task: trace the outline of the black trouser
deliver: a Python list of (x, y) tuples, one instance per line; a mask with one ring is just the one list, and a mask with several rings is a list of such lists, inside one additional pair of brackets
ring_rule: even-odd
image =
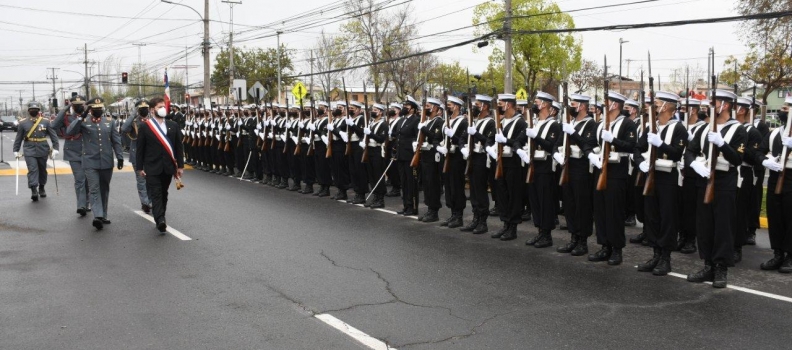
[(453, 213), (460, 213), (466, 208), (465, 187), (465, 174), (466, 162), (463, 158), (461, 152), (449, 153), (447, 154), (449, 165), (448, 170), (444, 175), (443, 179), (445, 200), (446, 207), (450, 208)]
[(340, 191), (347, 191), (351, 183), (350, 176), (350, 165), (348, 157), (345, 154), (346, 143), (342, 141), (333, 141), (332, 158), (333, 164), (332, 168), (335, 185)]
[(321, 141), (317, 141), (319, 142), (314, 142), (315, 148), (314, 154), (315, 168), (316, 180), (320, 186), (328, 186), (332, 185), (332, 166), (331, 168), (332, 158), (326, 158), (327, 146)]
[[(736, 188), (732, 188), (721, 190), (716, 187), (712, 204), (704, 204), (705, 186), (698, 186), (698, 194), (696, 215), (697, 221), (697, 238), (700, 258), (713, 263), (729, 266), (734, 266), (733, 255), (734, 248), (731, 219), (735, 212)], [(717, 175), (722, 175), (719, 171)]]
[(301, 167), (302, 181), (307, 185), (312, 186), (316, 181), (315, 159), (313, 155), (309, 157), (308, 152), (310, 148), (309, 144), (303, 143), (301, 146), (301, 150), (300, 163)]
[(792, 177), (785, 175), (784, 182), (784, 188), (781, 194), (775, 194), (775, 190), (777, 182), (777, 176), (771, 175), (768, 182), (767, 197), (767, 207), (766, 205), (770, 241), (772, 250), (780, 250), (792, 254), (792, 215), (789, 214), (792, 212), (792, 191), (789, 190), (792, 188)]
[[(499, 209), (501, 221), (508, 224), (519, 224), (522, 222), (521, 217), (524, 205), (523, 200), (524, 195), (525, 175), (522, 167), (508, 167), (504, 166), (502, 177), (497, 180), (497, 205)], [(497, 165), (494, 161), (491, 167), (495, 168)]]
[[(272, 175), (272, 168), (271, 153), (268, 149), (265, 151), (261, 151), (261, 148), (259, 148), (261, 168), (261, 172), (266, 176)], [(270, 144), (268, 140), (262, 141), (267, 143), (268, 148)]]
[(754, 184), (755, 189), (753, 197), (754, 205), (751, 210), (751, 215), (748, 222), (748, 229), (750, 234), (755, 234), (755, 231), (760, 228), (760, 224), (759, 219), (761, 214), (761, 210), (763, 199), (763, 187), (765, 176), (765, 168), (759, 167), (760, 170), (755, 172), (755, 176), (756, 180)]
[(698, 204), (697, 184), (696, 186), (697, 179), (691, 176), (689, 176), (684, 178), (680, 195), (681, 209), (680, 232), (682, 238), (688, 242), (696, 240), (696, 212)]
[(424, 196), (424, 204), (431, 210), (438, 211), (441, 207), (440, 199), (442, 182), (440, 177), (442, 162), (436, 162), (435, 157), (436, 151), (421, 151), (421, 185)]
[[(635, 184), (635, 179), (630, 179), (627, 185), (627, 189), (631, 189), (631, 191), (627, 190), (632, 197), (633, 212), (636, 216), (637, 220), (643, 223), (646, 219), (645, 214), (645, 204), (644, 197), (643, 193), (645, 184), (645, 176), (643, 181), (637, 186)], [(637, 168), (633, 171), (640, 172)], [(628, 202), (624, 205), (630, 205)]]
[(363, 149), (359, 146), (358, 141), (353, 141), (351, 155), (348, 159), (348, 167), (354, 192), (359, 195), (363, 195), (368, 192), (368, 177), (366, 168), (366, 164), (362, 163)]
[(402, 185), (402, 195), (403, 205), (405, 209), (417, 209), (418, 202), (417, 193), (417, 177), (418, 169), (411, 168), (411, 160), (398, 160), (398, 168), (400, 181)]
[(491, 165), (487, 175), (487, 179), (490, 191), (490, 194), (495, 207), (499, 207), (498, 194), (499, 196), (498, 184), (500, 183), (495, 178), (495, 174), (497, 166), (497, 160), (490, 158)]
[(555, 227), (555, 220), (557, 213), (557, 209), (558, 201), (556, 195), (556, 188), (557, 184), (554, 173), (550, 172), (546, 173), (538, 172), (534, 174), (533, 183), (526, 185), (529, 189), (529, 197), (531, 204), (532, 219), (535, 227), (547, 232), (552, 231)]
[[(583, 237), (591, 237), (593, 230), (593, 185), (592, 174), (588, 172), (588, 162), (586, 159), (585, 162), (584, 170), (579, 172), (570, 171), (568, 182), (563, 187), (565, 216), (568, 229), (570, 233)], [(569, 162), (584, 162), (582, 159), (571, 159), (570, 157)], [(570, 163), (568, 167), (572, 168), (574, 164)]]
[(368, 176), (368, 181), (374, 194), (383, 195), (387, 192), (385, 180), (379, 181), (382, 177), (385, 171), (387, 164), (383, 158), (381, 153), (382, 147), (368, 147), (368, 163), (366, 163), (366, 172)]
[(284, 152), (284, 149), (286, 146), (285, 142), (281, 141), (276, 141), (275, 153), (278, 169), (278, 173), (281, 178), (288, 178), (290, 175), (289, 162), (288, 164), (287, 156)]
[(146, 186), (148, 195), (152, 203), (152, 214), (157, 224), (164, 222), (168, 199), (168, 190), (173, 176), (163, 173), (156, 175), (146, 175)]
[(301, 167), (301, 155), (295, 155), (296, 145), (290, 138), (286, 144), (286, 158), (288, 165), (289, 173), (289, 177), (293, 180), (295, 184), (299, 184), (302, 178)]
[[(643, 187), (634, 186), (637, 177), (639, 173), (642, 173), (639, 168), (635, 167), (630, 175), (627, 185), (626, 191), (625, 204), (625, 217), (630, 217), (637, 214), (636, 206), (638, 202), (641, 202), (641, 200), (638, 196), (642, 193)], [(644, 222), (643, 216), (639, 221)]]
[[(389, 179), (392, 186), (397, 189), (401, 189), (401, 180), (398, 167), (398, 162), (394, 160), (391, 166), (387, 171), (387, 178)], [(389, 163), (391, 158), (386, 156), (386, 168), (388, 163)], [(388, 156), (388, 154), (385, 155)]]
[[(655, 171), (655, 185), (654, 194), (646, 196), (644, 196), (645, 210), (645, 222), (644, 230), (651, 245), (669, 252), (676, 248), (679, 223), (679, 212), (676, 207), (679, 203), (678, 195), (679, 187), (677, 184), (678, 178), (678, 173), (675, 168), (672, 172), (668, 173), (659, 171)], [(643, 191), (642, 187), (635, 189)], [(641, 171), (636, 168), (635, 171)]]
[[(597, 243), (603, 246), (610, 246), (619, 250), (625, 246), (625, 228), (624, 224), (625, 218), (625, 210), (624, 209), (626, 196), (625, 194), (628, 178), (607, 178), (607, 188), (603, 191), (594, 191), (593, 198), (594, 219), (596, 227), (597, 239)], [(599, 179), (600, 171), (595, 171), (594, 178)]]
[(740, 170), (740, 174), (743, 179), (741, 185), (737, 190), (736, 209), (733, 219), (733, 228), (734, 246), (736, 249), (741, 248), (745, 244), (748, 237), (749, 227), (749, 221), (751, 220), (752, 210), (755, 203), (754, 195), (753, 168), (751, 167), (741, 166)]
[(471, 153), (471, 167), (469, 176), (470, 190), (470, 201), (474, 214), (478, 214), (480, 216), (488, 216), (490, 200), (487, 192), (489, 169), (486, 165), (486, 158), (489, 156), (485, 153)]

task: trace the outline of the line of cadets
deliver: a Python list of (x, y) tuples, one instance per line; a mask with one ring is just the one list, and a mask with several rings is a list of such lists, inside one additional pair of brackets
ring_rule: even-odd
[[(518, 225), (526, 218), (524, 211), (527, 206), (538, 233), (525, 243), (538, 248), (552, 247), (560, 200), (571, 240), (556, 251), (577, 256), (589, 254), (587, 240), (595, 232), (599, 250), (587, 256), (589, 261), (619, 265), (622, 261), (622, 249), (626, 246), (625, 221), (633, 212), (644, 225), (643, 233), (630, 241), (651, 246), (654, 254), (637, 270), (663, 276), (671, 271), (671, 251), (698, 252), (705, 267), (687, 276), (690, 282), (712, 281), (714, 287), (723, 288), (727, 283), (727, 269), (742, 259), (742, 245), (753, 244), (761, 204), (764, 169), (769, 168), (767, 208), (773, 259), (762, 264), (761, 269), (792, 273), (792, 216), (786, 215), (792, 207), (792, 176), (785, 177), (782, 194), (772, 192), (783, 166), (777, 162), (784, 148), (792, 148), (792, 141), (782, 127), (771, 133), (763, 122), (749, 120), (760, 105), (725, 90), (716, 90), (713, 109), (718, 132), (710, 132), (707, 100), (683, 99), (670, 92), (657, 91), (654, 105), (644, 100), (646, 110), (652, 107), (657, 120), (657, 133), (651, 133), (637, 102), (610, 90), (605, 106), (592, 103), (589, 96), (571, 93), (568, 106), (562, 106), (550, 93), (538, 92), (530, 108), (511, 93), (496, 96), (475, 95), (470, 111), (473, 124), (469, 124), (464, 101), (450, 95), (445, 102), (427, 97), (424, 107), (410, 96), (401, 104), (374, 104), (369, 108), (358, 102), (317, 103), (313, 119), (311, 109), (274, 104), (228, 111), (190, 111), (184, 126), (185, 146), (188, 162), (201, 170), (240, 177), (282, 189), (378, 208), (384, 207), (384, 197), (402, 197), (402, 216), (418, 215), (419, 185), (426, 208), (418, 218), (421, 222), (439, 222), (440, 195), (452, 213), (440, 225), (476, 234), (488, 233), (488, 216), (497, 214), (503, 226), (490, 237), (506, 241), (515, 239)], [(707, 157), (712, 144), (720, 150), (715, 178), (715, 200), (705, 205), (704, 194), (710, 172)], [(646, 196), (636, 177), (649, 171), (649, 148), (656, 151), (654, 194)], [(466, 226), (462, 218), (467, 202), (465, 191), (466, 176), (473, 219)], [(608, 162), (607, 185), (602, 191), (595, 188), (604, 162)], [(569, 181), (559, 187), (560, 169), (568, 162)], [(780, 115), (784, 123), (792, 100), (788, 98)], [(533, 163), (532, 183), (525, 184), (529, 164)], [(603, 159), (602, 146), (611, 146), (609, 159)], [(534, 126), (529, 128), (525, 115), (536, 115)], [(570, 144), (569, 157), (564, 156), (565, 141)], [(496, 177), (497, 162), (502, 162), (502, 172)], [(680, 121), (689, 109), (688, 125)], [(571, 123), (558, 118), (568, 112)], [(611, 123), (606, 129), (600, 113)], [(500, 129), (496, 128), (495, 115), (500, 116)], [(736, 119), (730, 114), (736, 100)], [(496, 208), (490, 210), (490, 194)], [(331, 197), (330, 186), (338, 190)], [(386, 182), (393, 187), (386, 193)], [(417, 151), (421, 161), (414, 162)]]

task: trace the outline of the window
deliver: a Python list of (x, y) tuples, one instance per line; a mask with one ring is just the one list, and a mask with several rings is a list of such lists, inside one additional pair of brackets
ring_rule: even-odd
[(778, 89), (777, 92), (777, 97), (781, 99), (785, 99), (788, 96), (792, 96), (792, 91), (789, 90), (791, 89), (785, 88), (783, 89)]
[(354, 101), (358, 101), (358, 95), (356, 94), (352, 94), (352, 100)]

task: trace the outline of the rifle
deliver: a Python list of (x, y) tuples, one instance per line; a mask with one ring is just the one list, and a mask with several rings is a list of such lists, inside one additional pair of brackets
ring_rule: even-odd
[[(564, 160), (565, 160), (560, 177), (559, 181), (559, 185), (563, 185), (568, 183), (569, 179), (569, 160), (571, 153), (571, 141), (566, 133), (563, 133)], [(565, 110), (568, 105), (568, 83), (563, 81), (562, 86), (563, 97), (562, 100), (562, 110), (564, 114), (564, 119), (567, 124), (571, 124), (572, 121), (570, 113)]]
[[(269, 144), (266, 139), (266, 138), (268, 134), (268, 126), (263, 127), (264, 139), (263, 137), (260, 151), (265, 152), (269, 150)], [(262, 121), (268, 121), (272, 119), (272, 106), (270, 102), (270, 106), (269, 113), (267, 116), (266, 106), (266, 102), (264, 105), (265, 110), (265, 114), (262, 118)]]
[[(719, 150), (714, 145), (710, 144), (708, 155), (710, 170), (710, 176), (706, 187), (704, 199), (704, 204), (710, 204), (714, 199), (714, 195), (715, 177), (717, 169), (717, 160), (719, 156)], [(710, 104), (710, 132), (718, 132), (717, 127), (717, 117), (715, 105), (717, 84), (716, 77), (714, 70), (714, 50), (711, 50), (712, 70), (711, 82), (712, 86), (712, 92)], [(706, 137), (703, 133), (701, 137)]]
[[(273, 124), (271, 128), (271, 129), (273, 136), (270, 145), (270, 149), (275, 149), (277, 136), (276, 133), (276, 129), (277, 121), (276, 112), (273, 105), (271, 103), (271, 107), (272, 111), (271, 112), (272, 120), (271, 120)], [(278, 113), (277, 116), (281, 116)]]
[[(217, 135), (221, 135), (217, 149), (225, 152), (227, 147), (228, 147), (227, 138), (224, 140), (222, 136), (223, 131), (222, 124), (222, 117), (219, 122), (218, 125)], [(226, 135), (227, 137), (227, 132)]]
[[(525, 183), (532, 183), (534, 180), (534, 164), (533, 160), (535, 152), (536, 146), (534, 139), (529, 139), (527, 143), (529, 148), (527, 153), (529, 158), (531, 161), (528, 165), (527, 173)], [(529, 110), (528, 115), (527, 125), (529, 129), (533, 129), (535, 125), (534, 124), (534, 112), (532, 106)], [(559, 85), (559, 91), (561, 88)], [(532, 94), (533, 97), (536, 94)]]
[[(779, 159), (781, 164), (783, 168), (778, 177), (777, 182), (775, 189), (775, 194), (782, 194), (783, 186), (787, 168), (786, 165), (789, 155), (789, 149), (785, 146), (783, 146)], [(787, 137), (792, 137), (792, 114), (787, 116), (786, 129), (787, 127)]]
[[(316, 113), (315, 102), (313, 96), (314, 95), (311, 95), (310, 100), (310, 118), (309, 123), (314, 124), (315, 122), (315, 117)], [(314, 132), (313, 130), (309, 132), (309, 147), (307, 152), (307, 156), (313, 156), (314, 154)]]
[(754, 85), (752, 94), (753, 94), (752, 98), (752, 102), (751, 106), (749, 110), (749, 122), (751, 126), (753, 126), (755, 117), (755, 111), (754, 111), (756, 103), (756, 91), (757, 87), (758, 86)]
[[(421, 149), (423, 142), (424, 144), (425, 136), (423, 133), (419, 127), (418, 133), (416, 150), (415, 150), (413, 158), (411, 162), (411, 168), (417, 168), (420, 163), (421, 153)], [(428, 90), (424, 90), (424, 94), (420, 108), (421, 108), (421, 116), (420, 123), (424, 123), (426, 120), (426, 110), (425, 108), (427, 101)]]
[[(333, 146), (334, 136), (332, 132), (328, 131), (327, 134), (328, 141), (326, 154), (324, 158), (332, 158), (332, 154)], [(333, 124), (333, 115), (331, 110), (330, 109), (331, 104), (329, 100), (329, 93), (328, 95), (328, 100), (327, 102), (328, 106), (328, 110), (326, 111), (328, 115), (328, 118), (326, 126)]]
[[(600, 159), (602, 164), (601, 172), (596, 187), (597, 191), (603, 191), (607, 189), (607, 183), (608, 169), (611, 147), (610, 143), (603, 140), (601, 146), (601, 157)], [(604, 106), (602, 114), (602, 123), (604, 123), (603, 128), (604, 131), (610, 131), (610, 123), (608, 119), (608, 115), (610, 102), (608, 97), (609, 89), (609, 81), (607, 78), (607, 58), (605, 55), (604, 64)]]
[[(450, 165), (450, 151), (452, 139), (446, 135), (444, 129), (444, 145), (449, 153), (445, 157), (443, 166), (442, 173), (447, 173)], [(443, 114), (445, 121), (445, 128), (450, 128), (450, 120), (448, 115), (447, 108), (443, 110)], [(444, 90), (443, 95), (444, 95), (444, 99), (443, 103), (447, 104), (448, 100), (448, 95), (447, 90)]]
[[(300, 128), (298, 124), (298, 126), (297, 141), (294, 153), (295, 156), (300, 155), (301, 151), (301, 144), (304, 133), (303, 128)], [(299, 106), (298, 123), (302, 120), (303, 114), (304, 105), (303, 104), (303, 98), (300, 98), (299, 102)]]
[[(496, 180), (502, 178), (503, 174), (502, 153), (503, 155), (503, 144), (497, 143), (498, 150), (497, 151), (497, 162), (496, 169), (494, 177)], [(493, 88), (493, 94), (495, 101), (495, 110), (494, 112), (496, 128), (496, 132), (503, 133), (499, 112), (498, 105), (498, 100), (495, 88)]]
[(286, 135), (287, 139), (285, 140), (284, 141), (284, 145), (283, 154), (286, 154), (287, 152), (288, 137), (290, 126), (288, 125), (289, 121), (288, 119), (289, 117), (289, 112), (290, 108), (288, 98), (286, 100), (286, 120), (284, 123), (284, 127), (286, 130), (284, 134)]
[[(364, 122), (364, 126), (367, 128), (369, 125), (369, 119), (368, 100), (365, 83), (363, 84), (364, 100), (364, 110), (363, 114)], [(368, 135), (364, 134), (363, 141), (364, 146), (362, 152), (361, 163), (367, 163), (369, 158), (368, 153)]]
[[(643, 194), (645, 196), (650, 196), (654, 194), (655, 180), (655, 166), (657, 158), (657, 148), (652, 145), (649, 145), (649, 169), (644, 187)], [(657, 121), (653, 110), (654, 108), (655, 96), (653, 88), (654, 78), (651, 73), (651, 57), (648, 53), (649, 63), (649, 92), (650, 96), (649, 123), (649, 133), (657, 134)], [(672, 130), (667, 130), (667, 132), (672, 132)]]
[[(468, 92), (467, 93), (468, 97), (468, 101), (467, 116), (468, 126), (472, 127), (476, 125), (474, 125), (472, 113), (474, 95), (473, 97), (472, 92), (470, 85), (470, 80), (469, 71), (467, 71)], [(465, 174), (469, 176), (472, 165), (473, 145), (474, 147), (472, 135), (468, 134), (467, 144), (468, 152), (468, 156)]]
[[(645, 90), (643, 89), (644, 85), (644, 73), (642, 69), (641, 74), (641, 87), (640, 94), (639, 109), (638, 118), (639, 122), (638, 129), (639, 135), (643, 134), (645, 130), (645, 121), (643, 116), (645, 111)], [(637, 171), (634, 187), (640, 187), (644, 186), (643, 181), (643, 175), (641, 171)]]
[[(203, 146), (207, 147), (211, 147), (213, 137), (208, 135), (208, 132), (204, 139)], [(210, 123), (208, 120), (207, 123)], [(208, 128), (208, 126), (205, 127)]]
[[(351, 137), (350, 132), (350, 128), (348, 124), (346, 128), (347, 138), (346, 147), (345, 151), (345, 155), (347, 156), (351, 155), (352, 149)], [(347, 118), (351, 118), (350, 113), (350, 108), (348, 94), (346, 89), (345, 82), (344, 78), (342, 78), (342, 82), (344, 93), (345, 102), (346, 104)]]

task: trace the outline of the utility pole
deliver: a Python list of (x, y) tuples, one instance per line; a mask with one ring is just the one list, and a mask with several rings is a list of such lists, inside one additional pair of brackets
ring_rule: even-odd
[(84, 80), (85, 90), (85, 97), (86, 99), (90, 99), (90, 89), (89, 85), (88, 64), (88, 59), (87, 55), (88, 51), (87, 46), (87, 42), (84, 46), (84, 63), (83, 61), (85, 68)]
[(205, 108), (207, 104), (211, 107), (210, 102), (211, 95), (210, 90), (211, 81), (210, 83), (210, 52), (209, 29), (209, 0), (205, 0), (205, 4), (203, 20), (204, 22), (203, 55), (204, 63), (203, 61), (204, 69), (203, 93)]
[(512, 24), (512, 0), (505, 0), (505, 9), (506, 11), (504, 25), (504, 34), (503, 38), (505, 42), (505, 64), (504, 87), (504, 93), (513, 93), (512, 71), (513, 69), (512, 46), (512, 38), (511, 34)]
[(141, 47), (148, 45), (144, 43), (134, 43), (131, 45), (137, 46), (138, 48), (138, 78), (137, 80), (139, 93), (138, 98), (142, 98), (143, 94), (142, 93), (143, 76), (143, 72), (141, 56)]
[(31, 82), (32, 86), (32, 101), (35, 101), (36, 100), (35, 87), (35, 82), (33, 82), (35, 81)]
[[(621, 38), (619, 38), (620, 49), (620, 53), (619, 74), (619, 93), (622, 93), (622, 46), (624, 43), (628, 43), (630, 41), (626, 41)], [(629, 72), (629, 67), (628, 70)]]
[[(233, 44), (233, 39), (234, 21), (233, 17), (234, 13), (233, 9), (235, 4), (242, 4), (241, 0), (222, 0), (223, 3), (228, 3), (230, 8), (230, 18), (229, 41), (229, 91), (230, 93), (233, 86), (233, 81), (235, 78), (234, 55)], [(229, 94), (233, 97), (233, 93)], [(241, 99), (241, 96), (238, 97)]]
[(23, 103), (22, 92), (23, 94), (24, 90), (18, 90), (20, 95), (19, 96), (19, 106), (20, 104), (19, 111), (19, 115), (22, 116), (23, 106), (22, 108)]
[(47, 68), (52, 72), (51, 76), (48, 77), (48, 79), (52, 79), (53, 88), (52, 97), (51, 110), (54, 111), (52, 112), (57, 111), (57, 107), (56, 86), (56, 81), (58, 78), (55, 74), (55, 70), (60, 68)]
[(277, 40), (277, 75), (277, 85), (278, 93), (277, 98), (279, 104), (281, 101), (281, 51), (280, 38), (280, 34), (282, 34), (282, 31), (278, 31), (276, 32)]

